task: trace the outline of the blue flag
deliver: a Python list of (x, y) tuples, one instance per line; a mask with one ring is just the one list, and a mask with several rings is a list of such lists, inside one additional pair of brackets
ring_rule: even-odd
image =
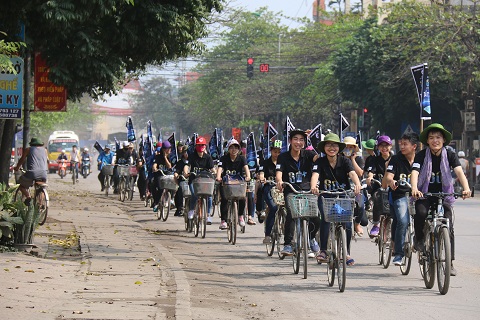
[(104, 152), (103, 148), (101, 146), (98, 141), (95, 141), (94, 148), (100, 153)]
[(251, 171), (256, 169), (257, 165), (257, 155), (255, 143), (254, 133), (252, 132), (248, 135), (247, 140), (247, 148), (246, 146), (247, 153), (246, 157), (247, 163), (248, 166)]
[(120, 146), (120, 142), (115, 138), (117, 137), (114, 137), (116, 152), (117, 152), (121, 149)]
[(322, 142), (322, 124), (318, 124), (310, 133), (309, 132), (308, 139), (313, 147), (317, 154), (319, 154), (319, 152), (317, 149), (318, 144), (321, 140)]
[(134, 129), (132, 120), (130, 116), (128, 116), (126, 124), (127, 132), (127, 138), (128, 142), (132, 142), (136, 141), (135, 131)]
[(290, 131), (294, 130), (295, 128), (295, 127), (290, 120), (291, 119), (287, 116), (284, 129), (284, 133), (283, 144), (281, 152), (285, 152), (289, 150), (289, 145), (288, 140)]
[(215, 128), (213, 133), (209, 142), (209, 152), (213, 160), (218, 160), (219, 158), (218, 146), (217, 139), (218, 137), (217, 132), (217, 128)]
[(174, 164), (176, 163), (178, 158), (176, 144), (175, 133), (171, 133), (173, 134), (166, 140), (172, 145), (171, 152), (169, 155), (169, 158), (172, 164)]

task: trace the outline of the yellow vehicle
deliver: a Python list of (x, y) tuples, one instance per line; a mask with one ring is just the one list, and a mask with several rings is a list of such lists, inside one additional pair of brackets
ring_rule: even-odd
[(71, 131), (54, 131), (50, 136), (48, 140), (47, 150), (48, 154), (48, 168), (50, 173), (54, 173), (57, 172), (58, 166), (57, 159), (62, 150), (64, 150), (68, 153), (72, 151), (72, 146), (75, 145), (79, 148), (79, 140), (78, 135)]

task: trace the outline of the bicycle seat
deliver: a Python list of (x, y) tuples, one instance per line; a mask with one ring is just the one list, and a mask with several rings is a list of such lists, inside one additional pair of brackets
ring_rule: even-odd
[(46, 181), (44, 180), (35, 180), (35, 185), (46, 187), (48, 186)]

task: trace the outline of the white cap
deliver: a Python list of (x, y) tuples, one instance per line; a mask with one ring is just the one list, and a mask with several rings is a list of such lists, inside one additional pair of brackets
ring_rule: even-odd
[(128, 141), (124, 141), (123, 144), (124, 149), (125, 147), (129, 147), (129, 142)]

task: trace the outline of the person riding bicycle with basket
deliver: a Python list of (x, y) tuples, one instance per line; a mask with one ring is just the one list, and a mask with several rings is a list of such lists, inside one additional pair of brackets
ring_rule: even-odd
[(397, 266), (401, 266), (404, 255), (404, 248), (405, 236), (409, 221), (409, 217), (408, 204), (409, 198), (406, 196), (411, 189), (403, 184), (402, 181), (410, 182), (413, 161), (415, 157), (416, 151), (419, 146), (419, 138), (417, 133), (406, 133), (400, 139), (400, 152), (392, 157), (387, 167), (385, 175), (381, 185), (390, 188), (389, 196), (390, 202), (390, 207), (393, 212), (392, 239), (394, 242), (394, 256), (393, 263)]
[[(312, 174), (313, 163), (318, 157), (314, 151), (304, 149), (307, 140), (307, 136), (306, 132), (300, 129), (295, 129), (289, 132), (289, 138), (290, 147), (288, 151), (280, 154), (277, 161), (276, 170), (276, 187), (281, 193), (283, 190), (285, 199), (287, 199), (287, 195), (294, 192), (288, 187), (284, 189), (283, 182), (289, 182), (298, 190), (310, 190), (310, 182)], [(286, 209), (287, 213), (285, 222), (284, 241), (284, 247), (281, 252), (283, 256), (289, 256), (293, 255), (293, 249), (291, 244), (294, 234), (295, 225), (293, 222), (291, 211), (286, 201)], [(320, 221), (320, 217), (310, 219), (309, 227), (310, 239), (310, 248), (312, 252), (316, 253), (320, 250), (315, 239), (315, 235), (319, 229)]]
[[(220, 159), (217, 170), (216, 179), (218, 182), (222, 182), (222, 180), (226, 175), (228, 173), (239, 175), (243, 173), (246, 175), (245, 182), (250, 182), (250, 171), (245, 157), (240, 155), (240, 145), (237, 140), (232, 138), (226, 145), (227, 154), (223, 155)], [(223, 230), (227, 228), (227, 224), (226, 222), (228, 214), (228, 201), (225, 197), (223, 188), (220, 188), (221, 203), (220, 204), (221, 222), (219, 228)], [(244, 214), (246, 203), (246, 198), (238, 201), (238, 222), (241, 227), (245, 226)]]
[(48, 162), (47, 150), (44, 147), (44, 143), (40, 139), (33, 137), (30, 142), (30, 146), (23, 151), (22, 155), (14, 169), (17, 172), (26, 161), (26, 171), (18, 180), (19, 185), (20, 183), (19, 190), (25, 198), (24, 203), (28, 206), (31, 202), (31, 198), (28, 190), (34, 183), (36, 181), (47, 182)]
[(104, 182), (105, 184), (105, 176), (103, 172), (101, 171), (105, 164), (110, 165), (113, 163), (113, 159), (115, 155), (115, 153), (111, 152), (111, 148), (109, 144), (104, 145), (104, 151), (100, 153), (97, 159), (98, 169), (99, 170), (98, 179), (100, 181), (101, 187), (101, 191), (104, 191), (105, 187)]
[(373, 214), (373, 226), (370, 232), (370, 237), (378, 237), (380, 230), (379, 225), (383, 207), (382, 202), (382, 195), (380, 191), (381, 186), (377, 185), (372, 185), (372, 179), (374, 178), (381, 182), (383, 178), (385, 173), (386, 165), (390, 160), (391, 156), (392, 142), (389, 136), (382, 135), (377, 138), (377, 144), (380, 154), (374, 157), (372, 161), (367, 168), (367, 172), (368, 172), (366, 181), (367, 185), (372, 187), (372, 197), (374, 201)]
[[(325, 136), (323, 141), (319, 142), (318, 146), (318, 150), (325, 155), (317, 160), (314, 164), (312, 178), (310, 184), (313, 193), (318, 194), (320, 189), (324, 191), (351, 190), (350, 179), (353, 183), (353, 190), (356, 195), (360, 194), (361, 187), (359, 179), (351, 160), (340, 153), (347, 145), (339, 140), (338, 134), (330, 133)], [(318, 197), (318, 205), (321, 214), (320, 231), (320, 252), (317, 256), (317, 262), (328, 262), (327, 249), (330, 223), (325, 221), (325, 213), (323, 209), (322, 197)], [(347, 265), (353, 266), (355, 262), (350, 256), (350, 244), (352, 236), (352, 222), (345, 225), (347, 237)], [(357, 209), (354, 214), (358, 214)], [(319, 186), (316, 185), (319, 181)]]
[[(206, 171), (213, 172), (214, 164), (212, 157), (206, 152), (206, 145), (207, 143), (205, 138), (201, 136), (198, 136), (195, 142), (195, 152), (188, 157), (188, 161), (184, 167), (183, 172), (184, 176), (189, 177), (189, 185), (191, 193), (188, 216), (188, 219), (193, 219), (194, 215), (194, 210), (196, 202), (197, 204), (198, 197), (195, 193), (192, 185), (195, 175), (189, 173), (198, 173), (202, 171)], [(210, 214), (212, 206), (212, 198), (210, 195), (207, 202), (207, 224), (211, 225), (212, 221)], [(213, 173), (211, 177), (213, 178)]]
[(153, 189), (149, 191), (151, 191), (153, 196), (153, 211), (156, 212), (158, 211), (158, 207), (161, 197), (163, 193), (163, 189), (160, 189), (159, 185), (160, 181), (159, 180), (162, 175), (159, 171), (167, 171), (171, 169), (172, 165), (169, 159), (169, 155), (171, 151), (171, 145), (169, 141), (163, 142), (159, 153), (156, 153), (152, 164), (153, 180), (154, 178)]
[(118, 193), (118, 188), (119, 178), (118, 169), (117, 165), (129, 165), (133, 164), (132, 156), (130, 151), (129, 148), (129, 142), (127, 141), (123, 141), (122, 145), (122, 149), (116, 151), (116, 153), (114, 159), (114, 164), (116, 165), (114, 168), (114, 173), (113, 177), (114, 183), (114, 193)]
[[(182, 143), (179, 143), (180, 147), (177, 144), (177, 150), (178, 158), (175, 164), (175, 172), (174, 174), (177, 181), (179, 184), (179, 179), (182, 174), (183, 176), (184, 169), (188, 162), (188, 154), (187, 149), (189, 148)], [(182, 188), (178, 188), (175, 194), (174, 200), (176, 209), (174, 216), (182, 216), (184, 208), (183, 207), (183, 193)]]
[[(435, 192), (454, 193), (454, 188), (452, 180), (451, 168), (457, 176), (463, 188), (462, 194), (464, 199), (471, 197), (471, 191), (457, 155), (452, 151), (446, 149), (452, 138), (451, 133), (438, 123), (433, 123), (423, 130), (420, 135), (420, 141), (428, 146), (416, 154), (412, 167), (411, 181), (412, 189), (412, 196), (417, 199), (415, 203), (415, 208), (414, 225), (415, 231), (414, 246), (417, 251), (423, 251), (425, 246), (424, 243), (424, 230), (425, 220), (428, 214), (430, 206), (435, 204), (435, 198), (428, 198), (422, 199), (424, 193), (431, 192)], [(456, 271), (453, 267), (453, 260), (455, 260), (454, 231), (454, 223), (452, 206), (455, 200), (453, 196), (445, 198), (443, 203), (444, 211), (444, 217), (449, 219), (450, 223), (451, 257), (452, 262), (451, 275), (456, 275)]]
[(266, 160), (261, 163), (258, 169), (259, 174), (258, 177), (259, 181), (264, 185), (260, 188), (262, 193), (261, 201), (265, 201), (269, 209), (269, 212), (265, 224), (265, 237), (262, 244), (270, 244), (272, 240), (270, 235), (272, 231), (276, 213), (278, 209), (277, 205), (274, 202), (271, 194), (271, 190), (275, 186), (271, 184), (264, 184), (266, 180), (275, 180), (276, 172), (276, 167), (279, 154), (280, 156), (282, 145), (282, 140), (274, 140), (270, 145), (271, 156)]

